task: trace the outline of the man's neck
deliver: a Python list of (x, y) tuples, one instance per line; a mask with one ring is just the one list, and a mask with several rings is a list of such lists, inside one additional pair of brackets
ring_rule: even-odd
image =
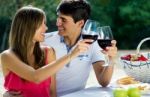
[(78, 36), (74, 37), (76, 36), (68, 37), (64, 37), (64, 40), (67, 45), (71, 47), (74, 46), (79, 39), (80, 35)]

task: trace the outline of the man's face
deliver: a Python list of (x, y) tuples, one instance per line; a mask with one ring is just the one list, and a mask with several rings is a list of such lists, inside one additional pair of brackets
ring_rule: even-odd
[(79, 21), (75, 23), (74, 22), (73, 18), (70, 16), (59, 13), (58, 12), (58, 16), (56, 24), (58, 28), (59, 34), (59, 35), (69, 37), (76, 35), (79, 35), (81, 31), (81, 26), (82, 28), (81, 23), (78, 23), (81, 21)]

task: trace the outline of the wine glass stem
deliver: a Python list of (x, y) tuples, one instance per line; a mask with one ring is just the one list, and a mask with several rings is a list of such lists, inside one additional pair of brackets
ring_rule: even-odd
[(105, 56), (105, 64), (102, 66), (108, 66), (109, 64), (109, 58), (107, 53)]

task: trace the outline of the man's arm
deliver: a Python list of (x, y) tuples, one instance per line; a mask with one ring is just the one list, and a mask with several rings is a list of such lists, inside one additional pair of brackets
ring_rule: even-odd
[(102, 52), (108, 55), (109, 59), (109, 63), (108, 64), (110, 65), (106, 66), (102, 66), (106, 63), (103, 61), (95, 62), (93, 65), (94, 70), (98, 81), (100, 85), (103, 85), (101, 86), (105, 87), (110, 83), (112, 76), (114, 67), (115, 61), (117, 54), (117, 52), (116, 41), (114, 40), (111, 41), (112, 45), (112, 46), (105, 48), (107, 49), (102, 51)]
[(94, 72), (95, 72), (98, 83), (103, 87), (106, 87), (110, 82), (112, 77), (113, 71), (114, 66), (113, 65), (107, 66), (101, 66), (105, 63), (102, 61), (98, 61), (100, 62), (97, 62), (93, 64)]

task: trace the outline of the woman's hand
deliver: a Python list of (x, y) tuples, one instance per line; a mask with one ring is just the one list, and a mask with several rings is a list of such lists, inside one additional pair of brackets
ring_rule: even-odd
[(95, 40), (88, 39), (84, 39), (84, 40), (77, 41), (79, 42), (77, 43), (75, 48), (72, 52), (71, 54), (71, 58), (74, 57), (78, 56), (80, 53), (86, 52), (89, 48), (90, 44)]
[(6, 91), (3, 95), (3, 97), (24, 97), (22, 96), (20, 91), (16, 92), (18, 91)]

